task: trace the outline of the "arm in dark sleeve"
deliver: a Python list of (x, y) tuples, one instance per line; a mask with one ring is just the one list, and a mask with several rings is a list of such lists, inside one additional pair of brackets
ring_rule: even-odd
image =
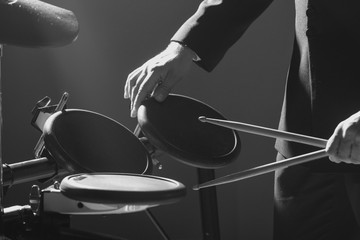
[(223, 57), (228, 49), (239, 39), (249, 26), (270, 4), (273, 0), (203, 0), (196, 13), (185, 22), (170, 40), (183, 43), (195, 52), (199, 56), (201, 60), (197, 62), (199, 66), (210, 72)]

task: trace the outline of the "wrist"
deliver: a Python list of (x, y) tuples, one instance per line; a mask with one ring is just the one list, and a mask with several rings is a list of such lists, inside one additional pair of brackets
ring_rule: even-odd
[(190, 56), (193, 61), (199, 61), (201, 60), (199, 56), (190, 48), (184, 43), (177, 41), (172, 40), (169, 44), (168, 48), (172, 48), (179, 52), (181, 52), (186, 55)]

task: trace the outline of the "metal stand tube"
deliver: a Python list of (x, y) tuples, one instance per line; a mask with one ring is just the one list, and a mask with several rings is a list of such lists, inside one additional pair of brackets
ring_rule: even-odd
[(160, 224), (151, 212), (150, 209), (146, 209), (145, 212), (149, 218), (160, 234), (164, 240), (170, 240), (169, 236), (167, 234)]
[(3, 204), (3, 179), (2, 160), (2, 125), (3, 121), (2, 114), (2, 96), (1, 77), (1, 62), (3, 51), (3, 47), (0, 43), (0, 239), (3, 239), (3, 224), (2, 217), (4, 213)]
[[(201, 215), (203, 234), (203, 240), (220, 240), (220, 231), (218, 211), (217, 195), (215, 187), (208, 187), (210, 188), (200, 189), (199, 194), (201, 211)], [(201, 183), (209, 181), (215, 179), (215, 170), (211, 169), (205, 169), (197, 168), (198, 178), (198, 182)]]
[(56, 162), (52, 160), (50, 160), (45, 157), (42, 158), (34, 159), (16, 163), (10, 164), (3, 164), (3, 186), (9, 186), (17, 184), (29, 182), (35, 180), (41, 180), (54, 177), (58, 174), (58, 168)]
[[(152, 213), (151, 213), (150, 209), (145, 210), (146, 214), (153, 224), (160, 234), (164, 240), (168, 240), (170, 239), (169, 237), (165, 231)], [(144, 136), (138, 123), (133, 132), (136, 137), (140, 139), (141, 137), (145, 137)], [(151, 147), (147, 146), (145, 146), (149, 152)], [(153, 150), (154, 149), (150, 150), (153, 151)]]

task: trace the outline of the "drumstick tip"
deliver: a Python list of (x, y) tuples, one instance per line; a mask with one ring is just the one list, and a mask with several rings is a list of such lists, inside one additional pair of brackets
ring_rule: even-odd
[(206, 117), (205, 116), (201, 116), (197, 119), (199, 119), (199, 121), (204, 122), (206, 122)]
[(197, 190), (195, 191), (199, 190), (200, 190), (200, 189), (199, 185), (195, 185), (194, 187), (193, 185), (193, 190)]

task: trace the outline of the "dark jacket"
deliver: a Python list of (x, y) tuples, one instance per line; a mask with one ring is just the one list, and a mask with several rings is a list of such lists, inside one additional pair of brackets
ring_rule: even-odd
[[(360, 60), (360, 0), (295, 0), (296, 13), (294, 47), (286, 85), (286, 89), (279, 129), (313, 136), (328, 139), (339, 123), (360, 110)], [(201, 59), (198, 64), (207, 71), (211, 71), (223, 57), (228, 49), (239, 39), (249, 26), (268, 6), (272, 2), (269, 0), (209, 0), (201, 3), (196, 13), (182, 25), (173, 37), (172, 40), (184, 43), (198, 54)], [(337, 172), (348, 171), (360, 171), (360, 167), (345, 163), (337, 164), (331, 162), (326, 158), (303, 164), (315, 171)], [(313, 151), (318, 149), (306, 145), (277, 140), (276, 145), (277, 150), (286, 158)]]

